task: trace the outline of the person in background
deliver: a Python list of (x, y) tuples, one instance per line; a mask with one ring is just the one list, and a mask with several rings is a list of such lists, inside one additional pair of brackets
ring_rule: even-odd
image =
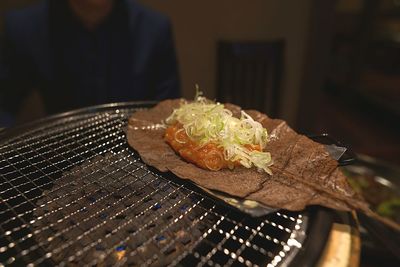
[(180, 97), (179, 76), (173, 39), (170, 22), (166, 17), (129, 0), (46, 0), (37, 5), (23, 9), (9, 12), (5, 17), (5, 26), (0, 55), (0, 108), (3, 119), (3, 124), (30, 120), (40, 116), (57, 113), (81, 107), (112, 102), (128, 101), (157, 100)]

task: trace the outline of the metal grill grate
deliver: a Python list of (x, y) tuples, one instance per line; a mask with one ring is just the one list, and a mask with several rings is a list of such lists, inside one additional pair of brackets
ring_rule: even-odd
[(262, 218), (254, 218), (223, 205), (204, 194), (195, 187), (170, 175), (161, 174), (145, 165), (134, 151), (127, 145), (123, 129), (129, 116), (138, 107), (131, 105), (104, 108), (92, 111), (75, 113), (37, 125), (4, 141), (0, 148), (0, 265), (61, 265), (93, 265), (164, 266), (168, 265), (199, 266), (271, 266), (286, 265), (295, 255), (304, 240), (308, 215), (284, 211), (271, 214)]

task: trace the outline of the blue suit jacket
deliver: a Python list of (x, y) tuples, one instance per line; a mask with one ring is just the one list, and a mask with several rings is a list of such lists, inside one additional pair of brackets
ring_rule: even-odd
[(178, 72), (171, 28), (169, 21), (166, 17), (129, 0), (116, 0), (112, 13), (106, 21), (92, 33), (84, 29), (70, 11), (66, 0), (47, 0), (35, 6), (12, 12), (6, 15), (2, 52), (0, 56), (0, 87), (1, 105), (0, 109), (15, 113), (24, 97), (33, 89), (38, 89), (44, 100), (45, 108), (48, 113), (59, 112), (74, 108), (109, 102), (144, 100), (158, 100), (178, 97), (180, 93)]

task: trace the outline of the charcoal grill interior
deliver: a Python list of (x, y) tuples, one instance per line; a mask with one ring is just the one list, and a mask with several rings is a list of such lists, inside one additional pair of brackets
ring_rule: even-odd
[(116, 104), (69, 113), (3, 133), (0, 149), (0, 266), (43, 266), (47, 265), (70, 266), (100, 265), (135, 266), (288, 266), (297, 255), (306, 239), (310, 221), (308, 212), (297, 212), (279, 211), (261, 218), (255, 218), (228, 207), (208, 196), (196, 187), (169, 174), (163, 174), (145, 165), (135, 151), (128, 147), (123, 129), (130, 114), (139, 108), (147, 108), (147, 104)]

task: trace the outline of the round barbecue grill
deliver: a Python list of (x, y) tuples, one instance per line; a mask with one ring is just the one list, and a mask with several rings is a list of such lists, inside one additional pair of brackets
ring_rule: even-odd
[(253, 217), (225, 204), (209, 195), (192, 184), (181, 180), (171, 174), (164, 174), (144, 164), (136, 152), (128, 146), (124, 131), (129, 116), (136, 110), (149, 107), (153, 103), (121, 103), (93, 107), (62, 114), (18, 128), (9, 129), (2, 132), (0, 141), (0, 266), (45, 266), (49, 265), (70, 266), (114, 266), (290, 266), (313, 265), (318, 261), (328, 237), (332, 221), (331, 212), (321, 208), (309, 209), (302, 212), (277, 211), (262, 217)]

